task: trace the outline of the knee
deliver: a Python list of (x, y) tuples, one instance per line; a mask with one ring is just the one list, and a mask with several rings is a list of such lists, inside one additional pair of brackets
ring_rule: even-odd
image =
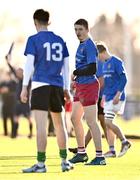
[(112, 123), (112, 120), (110, 120), (106, 119), (105, 122), (107, 127), (110, 128)]
[(93, 127), (98, 126), (97, 121), (87, 121), (87, 124), (90, 129)]
[(77, 120), (75, 116), (71, 116), (71, 121), (73, 125), (77, 124)]

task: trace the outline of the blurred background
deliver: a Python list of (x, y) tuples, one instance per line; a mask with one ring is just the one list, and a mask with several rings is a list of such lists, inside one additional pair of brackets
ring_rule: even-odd
[[(79, 42), (76, 38), (73, 25), (76, 20), (80, 18), (85, 18), (89, 21), (90, 29), (90, 33), (93, 38), (93, 40), (97, 41), (101, 40), (105, 42), (109, 48), (111, 53), (116, 55), (123, 59), (125, 64), (126, 69), (128, 74), (127, 95), (127, 100), (124, 114), (123, 119), (128, 120), (135, 119), (140, 120), (140, 60), (139, 61), (140, 55), (140, 12), (139, 7), (138, 0), (97, 0), (85, 0), (87, 1), (79, 0), (74, 1), (58, 0), (26, 0), (22, 1), (18, 0), (0, 0), (1, 5), (0, 6), (0, 79), (1, 83), (5, 78), (6, 74), (9, 70), (5, 56), (8, 52), (12, 42), (14, 42), (13, 50), (10, 64), (11, 63), (14, 68), (23, 67), (25, 62), (24, 51), (26, 42), (28, 37), (32, 34), (36, 33), (32, 18), (33, 14), (36, 9), (41, 8), (48, 10), (50, 13), (50, 25), (49, 29), (62, 36), (65, 40), (69, 49), (70, 54), (71, 68), (72, 71), (74, 67), (74, 57), (77, 46)], [(2, 97), (0, 103), (2, 107)]]

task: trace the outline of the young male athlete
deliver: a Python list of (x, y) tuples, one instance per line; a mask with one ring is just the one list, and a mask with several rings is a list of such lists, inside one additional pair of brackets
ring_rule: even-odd
[(42, 9), (37, 9), (33, 16), (34, 22), (37, 32), (37, 34), (29, 37), (27, 43), (25, 51), (25, 55), (27, 56), (27, 60), (25, 66), (24, 73), (23, 86), (21, 94), (21, 98), (22, 102), (27, 102), (27, 86), (32, 75), (32, 82), (31, 105), (31, 109), (33, 112), (35, 117), (37, 134), (37, 164), (29, 168), (23, 170), (24, 173), (37, 172), (46, 172), (45, 162), (46, 158), (45, 154), (47, 141), (46, 136), (46, 121), (48, 113), (48, 109), (50, 111), (53, 121), (57, 138), (57, 142), (59, 147), (59, 153), (62, 160), (61, 165), (63, 171), (67, 171), (72, 170), (73, 166), (67, 159), (67, 137), (63, 114), (62, 112), (64, 103), (64, 95), (65, 93), (65, 98), (70, 99), (69, 90), (69, 75), (68, 58), (69, 54), (65, 43), (63, 39), (59, 36), (55, 34), (47, 29), (49, 24), (49, 12)]
[(73, 109), (72, 114), (72, 121), (74, 128), (78, 147), (78, 151), (76, 155), (69, 161), (73, 163), (86, 162), (88, 161), (88, 157), (85, 150), (85, 141), (84, 132), (81, 120), (82, 120), (83, 113), (84, 113), (86, 121), (88, 125), (92, 135), (95, 146), (96, 152), (96, 157), (90, 162), (86, 164), (89, 165), (104, 165), (106, 164), (105, 159), (102, 153), (101, 134), (97, 121), (97, 105), (99, 89), (99, 84), (95, 74), (96, 73), (96, 69), (97, 57), (98, 55), (96, 47), (94, 43), (88, 35), (89, 30), (88, 26), (88, 22), (84, 19), (79, 19), (74, 23), (75, 32), (80, 42), (76, 54), (76, 70), (74, 70), (73, 75), (73, 79), (75, 79), (76, 83), (76, 91), (74, 97)]
[(119, 126), (115, 124), (114, 120), (117, 113), (123, 113), (125, 101), (125, 87), (127, 82), (126, 71), (122, 60), (119, 58), (110, 54), (106, 46), (102, 43), (97, 43), (97, 48), (99, 52), (99, 59), (103, 61), (104, 61), (103, 67), (104, 83), (104, 98), (103, 98), (105, 101), (104, 106), (105, 120), (108, 130), (107, 132), (108, 136), (108, 142), (110, 147), (110, 151), (105, 154), (106, 157), (115, 157), (116, 153), (114, 147), (114, 143), (115, 137), (114, 139), (115, 134), (120, 140), (122, 145), (120, 152), (118, 156), (120, 157), (124, 155), (131, 146), (131, 143), (127, 140)]
[[(97, 68), (96, 75), (99, 81), (100, 87), (99, 97), (98, 102), (98, 120), (99, 120), (104, 133), (105, 138), (107, 139), (107, 130), (105, 121), (104, 116), (104, 110), (101, 102), (103, 93), (103, 89), (104, 83), (103, 74), (102, 72), (103, 62), (98, 59), (97, 64)], [(86, 132), (85, 141), (85, 146), (86, 148), (92, 138), (92, 136), (89, 128), (87, 134)], [(78, 149), (76, 148), (69, 148), (69, 151), (75, 154), (76, 154)]]

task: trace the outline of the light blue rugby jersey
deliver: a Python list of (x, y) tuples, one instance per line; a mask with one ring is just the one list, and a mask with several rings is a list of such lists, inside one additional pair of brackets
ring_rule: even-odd
[[(97, 58), (98, 54), (97, 49), (95, 45), (91, 39), (89, 37), (88, 39), (81, 43), (80, 43), (76, 53), (76, 69), (82, 69), (86, 68), (86, 66), (92, 63), (97, 63)], [(76, 82), (80, 84), (88, 84), (93, 82), (96, 81), (96, 75), (91, 75), (93, 76), (80, 76), (76, 78)]]
[(32, 36), (29, 37), (27, 42), (26, 47), (24, 54), (27, 55), (27, 54), (31, 54), (35, 56), (34, 67), (34, 72), (33, 76), (32, 81), (48, 83), (51, 85), (53, 85), (63, 87), (63, 80), (61, 72), (64, 61), (64, 58), (69, 56), (68, 50), (65, 43), (61, 37), (54, 34), (53, 32), (49, 31), (41, 31), (36, 34)]
[[(122, 60), (114, 56), (112, 56), (112, 57), (103, 63), (103, 67), (104, 81), (104, 94), (106, 98), (106, 101), (112, 100), (118, 91), (122, 92), (122, 94), (120, 100), (125, 100), (125, 88), (124, 90), (127, 81), (126, 77), (126, 73), (124, 65)], [(123, 73), (125, 75), (125, 79), (121, 80), (120, 77)]]

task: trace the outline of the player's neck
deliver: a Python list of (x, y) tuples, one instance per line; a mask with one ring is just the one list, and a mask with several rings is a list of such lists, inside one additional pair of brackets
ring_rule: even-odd
[(37, 30), (38, 32), (43, 31), (48, 31), (47, 27), (45, 26), (39, 26)]
[(107, 53), (106, 52), (105, 61), (106, 61), (110, 59), (111, 58), (111, 54)]
[(80, 40), (80, 44), (81, 43), (87, 40), (88, 38), (89, 40), (89, 36), (85, 36), (84, 38)]

